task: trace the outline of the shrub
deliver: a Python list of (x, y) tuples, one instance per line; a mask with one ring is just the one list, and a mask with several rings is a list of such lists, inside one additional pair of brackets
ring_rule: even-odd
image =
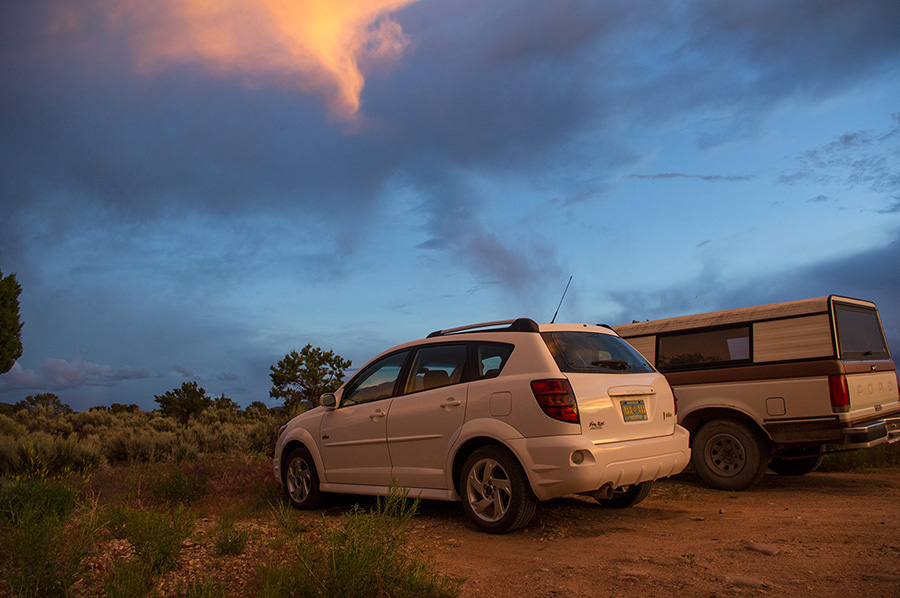
[(32, 478), (63, 477), (74, 472), (87, 475), (103, 463), (104, 459), (99, 442), (94, 438), (81, 439), (75, 434), (65, 438), (56, 437), (45, 433), (34, 433), (15, 440), (0, 435), (0, 472), (7, 476), (21, 478)]
[(17, 438), (23, 436), (27, 433), (27, 428), (23, 425), (15, 421), (13, 418), (6, 415), (0, 414), (0, 436), (7, 436), (13, 438)]
[(133, 429), (127, 428), (114, 431), (102, 439), (103, 451), (106, 457), (111, 463), (134, 462), (151, 462), (170, 459), (174, 453), (179, 439), (173, 432), (156, 432), (146, 429)]

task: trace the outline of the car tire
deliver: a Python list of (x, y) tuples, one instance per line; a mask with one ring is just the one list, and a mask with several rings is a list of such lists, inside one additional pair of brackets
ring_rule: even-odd
[(764, 476), (769, 460), (769, 444), (756, 432), (740, 421), (729, 419), (717, 419), (704, 424), (693, 436), (691, 460), (697, 473), (711, 487), (724, 490), (744, 490), (756, 484)]
[(322, 495), (319, 489), (319, 480), (314, 460), (308, 450), (304, 447), (299, 447), (292, 450), (285, 461), (283, 477), (283, 485), (287, 498), (293, 507), (299, 509), (313, 509), (321, 505)]
[(628, 508), (636, 505), (644, 500), (649, 494), (652, 488), (653, 481), (647, 481), (641, 483), (629, 485), (614, 489), (611, 498), (596, 498), (597, 502), (605, 507), (612, 508)]
[(537, 502), (524, 471), (515, 457), (506, 449), (498, 446), (491, 445), (478, 448), (466, 460), (462, 469), (460, 480), (460, 492), (464, 510), (475, 525), (484, 532), (497, 534), (509, 532), (523, 527), (529, 523), (535, 513)]

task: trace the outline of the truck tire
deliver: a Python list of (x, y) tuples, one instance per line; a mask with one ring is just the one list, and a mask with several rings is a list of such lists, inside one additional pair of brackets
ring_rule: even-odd
[[(825, 446), (817, 446), (806, 449), (796, 449), (786, 450), (777, 457), (772, 458), (769, 464), (769, 468), (780, 475), (793, 476), (801, 476), (810, 473), (818, 468), (824, 459), (824, 455), (818, 453), (825, 451)], [(798, 458), (805, 453), (811, 452), (816, 453)], [(794, 458), (781, 458), (783, 457), (796, 457)]]
[(691, 461), (698, 474), (708, 485), (714, 488), (733, 491), (746, 489), (756, 484), (763, 476), (768, 466), (770, 450), (767, 442), (761, 435), (742, 422), (731, 419), (716, 419), (702, 425), (693, 436)]

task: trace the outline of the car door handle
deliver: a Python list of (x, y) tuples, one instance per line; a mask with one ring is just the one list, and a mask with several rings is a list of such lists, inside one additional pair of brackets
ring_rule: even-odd
[(460, 400), (456, 400), (451, 398), (441, 404), (441, 408), (446, 410), (447, 409), (458, 406), (462, 404)]
[(387, 414), (380, 409), (379, 409), (374, 413), (369, 416), (371, 419), (376, 420), (385, 417)]

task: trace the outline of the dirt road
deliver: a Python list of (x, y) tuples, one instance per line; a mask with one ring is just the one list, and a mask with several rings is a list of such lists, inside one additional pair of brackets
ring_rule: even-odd
[(635, 508), (620, 510), (604, 509), (588, 498), (568, 497), (541, 504), (534, 522), (523, 531), (501, 536), (479, 534), (466, 520), (458, 503), (424, 503), (412, 524), (411, 541), (436, 561), (443, 572), (464, 578), (462, 598), (596, 597), (601, 596), (642, 597), (694, 596), (699, 597), (748, 596), (847, 598), (854, 596), (900, 598), (900, 473), (855, 474), (817, 473), (802, 477), (784, 477), (769, 473), (756, 488), (739, 493), (710, 490), (690, 474), (658, 482), (649, 498)]

